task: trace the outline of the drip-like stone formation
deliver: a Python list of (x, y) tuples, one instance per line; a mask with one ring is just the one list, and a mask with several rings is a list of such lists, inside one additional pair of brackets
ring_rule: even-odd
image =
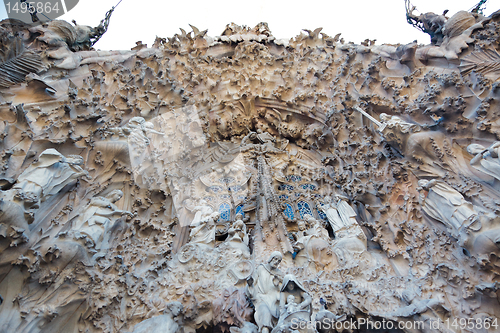
[(0, 296), (0, 332), (343, 332), (369, 332), (367, 322), (395, 329), (390, 332), (498, 332), (500, 309), (500, 83), (500, 11), (488, 17), (461, 11), (450, 18), (429, 13), (413, 19), (426, 24), (433, 37), (431, 45), (377, 45), (371, 40), (358, 45), (325, 35), (319, 28), (286, 41), (275, 39), (264, 22), (252, 29), (231, 24), (215, 39), (198, 29), (166, 39), (157, 38), (151, 49), (141, 43), (129, 51), (97, 51), (90, 48), (91, 29), (58, 21), (33, 28), (16, 21), (1, 21), (0, 88)]

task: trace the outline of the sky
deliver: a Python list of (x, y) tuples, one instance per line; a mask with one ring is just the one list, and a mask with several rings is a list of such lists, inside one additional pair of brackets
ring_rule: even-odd
[[(208, 36), (219, 36), (230, 22), (253, 27), (260, 22), (267, 22), (272, 33), (278, 39), (288, 39), (299, 35), (303, 29), (313, 30), (319, 27), (323, 28), (322, 32), (332, 36), (342, 32), (341, 38), (358, 44), (368, 38), (377, 40), (376, 44), (406, 44), (416, 40), (422, 44), (429, 44), (429, 36), (421, 32), (406, 22), (404, 0), (345, 0), (341, 1), (329, 0), (318, 1), (314, 0), (288, 1), (261, 0), (241, 1), (232, 0), (208, 1), (189, 0), (178, 1), (122, 0), (113, 13), (108, 31), (95, 46), (96, 49), (109, 50), (127, 50), (135, 46), (137, 41), (141, 41), (151, 47), (156, 36), (166, 38), (180, 32), (179, 27), (191, 32), (190, 24), (202, 30), (208, 29)], [(117, 4), (119, 0), (80, 0), (75, 7), (60, 18), (68, 21), (75, 20), (79, 24), (97, 26), (110, 8)], [(469, 10), (480, 0), (411, 0), (412, 4), (417, 8), (417, 13), (433, 12), (441, 14), (445, 9), (449, 9), (448, 17), (460, 10)], [(484, 14), (488, 15), (500, 8), (500, 0), (487, 0)], [(6, 18), (6, 8), (0, 5), (0, 18)]]

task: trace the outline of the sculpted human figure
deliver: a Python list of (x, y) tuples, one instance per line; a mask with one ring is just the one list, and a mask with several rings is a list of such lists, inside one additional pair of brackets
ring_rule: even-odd
[(219, 217), (219, 212), (214, 212), (211, 207), (207, 205), (206, 201), (201, 200), (200, 205), (194, 208), (196, 212), (195, 216), (190, 226), (191, 230), (189, 235), (191, 243), (195, 243), (209, 245), (214, 245), (215, 241), (215, 233), (216, 231), (215, 222)]
[(276, 251), (271, 254), (268, 263), (259, 265), (253, 275), (247, 280), (249, 293), (255, 307), (255, 311), (254, 318), (259, 328), (259, 332), (265, 333), (269, 333), (275, 325), (279, 317), (280, 308), (279, 304), (280, 300), (280, 283), (282, 279), (282, 274), (278, 267), (282, 259), (282, 254)]
[(195, 212), (195, 215), (191, 224), (191, 225), (196, 224), (197, 224), (204, 218), (208, 216), (214, 212), (211, 206), (209, 206), (207, 202), (204, 200), (200, 200), (199, 204), (193, 208), (193, 212)]
[(239, 249), (246, 255), (244, 256), (251, 255), (248, 247), (249, 238), (247, 234), (247, 229), (245, 223), (241, 219), (237, 219), (233, 224), (228, 231), (228, 236), (226, 240), (230, 247), (234, 248)]
[[(310, 306), (312, 302), (312, 297), (305, 289), (293, 274), (285, 275), (281, 289), (280, 298), (280, 302), (281, 316), (287, 316), (288, 314), (303, 310), (310, 312)], [(293, 303), (287, 307), (288, 303), (288, 300), (292, 300), (289, 296), (293, 296)], [(280, 322), (284, 319), (280, 316)], [(295, 301), (300, 302), (299, 304), (295, 303)]]
[(316, 266), (320, 268), (324, 268), (324, 266), (331, 262), (331, 259), (326, 252), (329, 246), (329, 237), (328, 232), (314, 217), (307, 213), (304, 217), (304, 221), (299, 221), (299, 231), (297, 234), (297, 240), (293, 246), (295, 251), (297, 254), (295, 259), (299, 265), (307, 265), (312, 262)]
[(336, 195), (337, 201), (338, 199), (337, 205), (337, 209), (340, 217), (342, 221), (343, 227), (357, 226), (358, 224), (356, 220), (357, 215), (354, 210), (347, 202), (345, 199), (348, 199), (345, 197), (340, 195)]
[(318, 204), (317, 206), (324, 212), (334, 232), (341, 229), (343, 227), (343, 223), (341, 218), (338, 212), (336, 203), (334, 201), (330, 196), (325, 196), (323, 205)]
[(384, 113), (380, 113), (379, 117), (382, 123), (382, 127), (379, 127), (379, 131), (383, 133), (385, 129), (392, 129), (398, 126), (401, 133), (406, 133), (415, 132), (419, 130), (419, 126), (415, 124), (410, 123), (403, 120), (398, 116), (390, 116)]
[(128, 211), (119, 210), (114, 203), (121, 199), (123, 195), (123, 192), (119, 190), (114, 190), (105, 197), (99, 196), (92, 198), (90, 202), (85, 208), (81, 215), (79, 215), (72, 228), (75, 232), (77, 238), (86, 238), (86, 244), (99, 249), (105, 233), (110, 226), (111, 218), (116, 215), (122, 215), (126, 214), (132, 216), (133, 214)]
[(422, 180), (424, 179), (418, 181), (420, 195), (419, 200), (423, 210), (431, 217), (443, 223), (453, 231), (458, 231), (466, 221), (472, 222), (477, 217), (477, 213), (474, 209), (473, 205), (465, 200), (463, 196), (457, 191), (447, 184), (441, 181), (435, 179), (431, 180)]
[(244, 222), (240, 219), (236, 220), (228, 231), (228, 241), (233, 242), (241, 242), (245, 244), (246, 245), (248, 245), (248, 236), (246, 232), (246, 226)]
[(76, 155), (64, 156), (56, 150), (52, 148), (44, 151), (39, 156), (38, 161), (30, 165), (18, 178), (17, 182), (13, 188), (18, 194), (15, 195), (25, 200), (29, 200), (34, 203), (38, 202), (42, 202), (49, 197), (58, 193), (66, 186), (70, 184), (74, 184), (79, 177), (84, 176), (88, 176), (88, 172), (84, 170), (79, 166), (83, 164), (83, 157)]
[[(247, 150), (251, 148), (260, 148), (264, 152), (281, 152), (281, 150), (275, 147), (276, 139), (272, 135), (267, 132), (264, 132), (260, 129), (258, 129), (257, 132), (251, 132), (244, 137), (241, 142), (241, 146), (243, 151)], [(258, 143), (251, 143), (255, 141)]]
[(300, 306), (295, 302), (295, 296), (291, 295), (290, 294), (287, 298), (285, 307), (284, 308), (284, 314), (287, 315), (291, 314), (300, 310)]
[(486, 149), (483, 145), (475, 144), (471, 144), (467, 147), (467, 151), (471, 154), (476, 156), (469, 162), (474, 168), (483, 172), (499, 180), (500, 180), (500, 160), (499, 156), (500, 152), (500, 142), (496, 142)]
[[(356, 219), (357, 214), (347, 201), (347, 198), (341, 195), (335, 195), (337, 202), (334, 217), (334, 223), (331, 223), (335, 234), (335, 239), (333, 245), (333, 250), (339, 262), (343, 265), (345, 265), (360, 257), (367, 249), (367, 239), (365, 234), (358, 223)], [(331, 214), (332, 210), (333, 209), (329, 208)], [(330, 220), (332, 213), (329, 218), (328, 214), (327, 216)]]
[(109, 128), (107, 131), (112, 134), (127, 138), (129, 152), (133, 173), (134, 171), (135, 179), (137, 182), (139, 177), (143, 177), (148, 172), (146, 171), (151, 165), (151, 163), (148, 164), (151, 154), (147, 149), (150, 144), (150, 140), (148, 137), (148, 133), (160, 135), (164, 135), (164, 134), (153, 129), (154, 125), (150, 122), (148, 122), (142, 117), (133, 117), (128, 122), (128, 123), (120, 127)]
[(148, 319), (141, 322), (134, 326), (132, 333), (142, 333), (155, 332), (161, 328), (161, 332), (166, 333), (176, 333), (182, 331), (183, 323), (183, 312), (184, 308), (181, 302), (175, 301), (168, 303), (165, 314)]

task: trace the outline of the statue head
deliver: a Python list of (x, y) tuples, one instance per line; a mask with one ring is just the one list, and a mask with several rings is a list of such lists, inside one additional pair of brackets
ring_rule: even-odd
[(306, 221), (309, 226), (311, 226), (315, 225), (317, 221), (316, 220), (313, 216), (309, 214), (305, 214), (304, 216), (304, 220)]
[(298, 223), (298, 227), (300, 231), (305, 231), (307, 229), (307, 225), (306, 224), (303, 220), (299, 220)]
[(467, 152), (472, 155), (475, 155), (480, 153), (484, 151), (485, 149), (485, 147), (479, 144), (470, 144), (467, 148)]
[(174, 316), (172, 317), (176, 317), (180, 315), (183, 311), (183, 306), (181, 302), (177, 301), (173, 301), (167, 304), (167, 308), (171, 313)]
[(144, 118), (142, 117), (134, 117), (130, 119), (127, 125), (130, 127), (134, 128), (138, 127), (142, 127), (145, 123), (146, 122)]
[(123, 197), (123, 192), (120, 190), (113, 190), (113, 191), (109, 193), (106, 197), (107, 198), (113, 203), (117, 202), (119, 200)]
[(236, 230), (243, 230), (245, 226), (244, 222), (240, 219), (239, 219), (234, 222), (233, 227)]
[(145, 123), (143, 124), (146, 129), (154, 129), (154, 124), (148, 121), (147, 122), (143, 122)]
[(287, 300), (287, 304), (295, 303), (295, 296), (293, 295), (288, 295)]
[(422, 188), (426, 186), (429, 181), (424, 179), (422, 179), (418, 181), (418, 186)]
[(276, 269), (278, 267), (282, 260), (283, 256), (279, 251), (273, 251), (268, 261), (271, 267)]
[(219, 219), (220, 215), (221, 214), (217, 211), (213, 212), (210, 215), (210, 217), (214, 222)]
[(379, 116), (380, 120), (386, 122), (391, 120), (391, 117), (387, 114), (385, 113), (381, 113)]

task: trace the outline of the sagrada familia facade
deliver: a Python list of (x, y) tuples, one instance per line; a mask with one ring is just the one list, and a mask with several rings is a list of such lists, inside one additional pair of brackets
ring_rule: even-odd
[(430, 45), (378, 45), (369, 39), (359, 45), (309, 29), (290, 40), (277, 40), (264, 22), (253, 28), (229, 24), (219, 37), (210, 37), (195, 27), (167, 39), (158, 38), (150, 48), (140, 42), (131, 51), (97, 51), (91, 48), (100, 29), (55, 20), (34, 26), (13, 20), (0, 21), (0, 332), (96, 332), (200, 332), (310, 332), (498, 332), (500, 309), (500, 10), (488, 16), (466, 11), (444, 15), (428, 13), (416, 17), (410, 10), (407, 16), (432, 36)]

